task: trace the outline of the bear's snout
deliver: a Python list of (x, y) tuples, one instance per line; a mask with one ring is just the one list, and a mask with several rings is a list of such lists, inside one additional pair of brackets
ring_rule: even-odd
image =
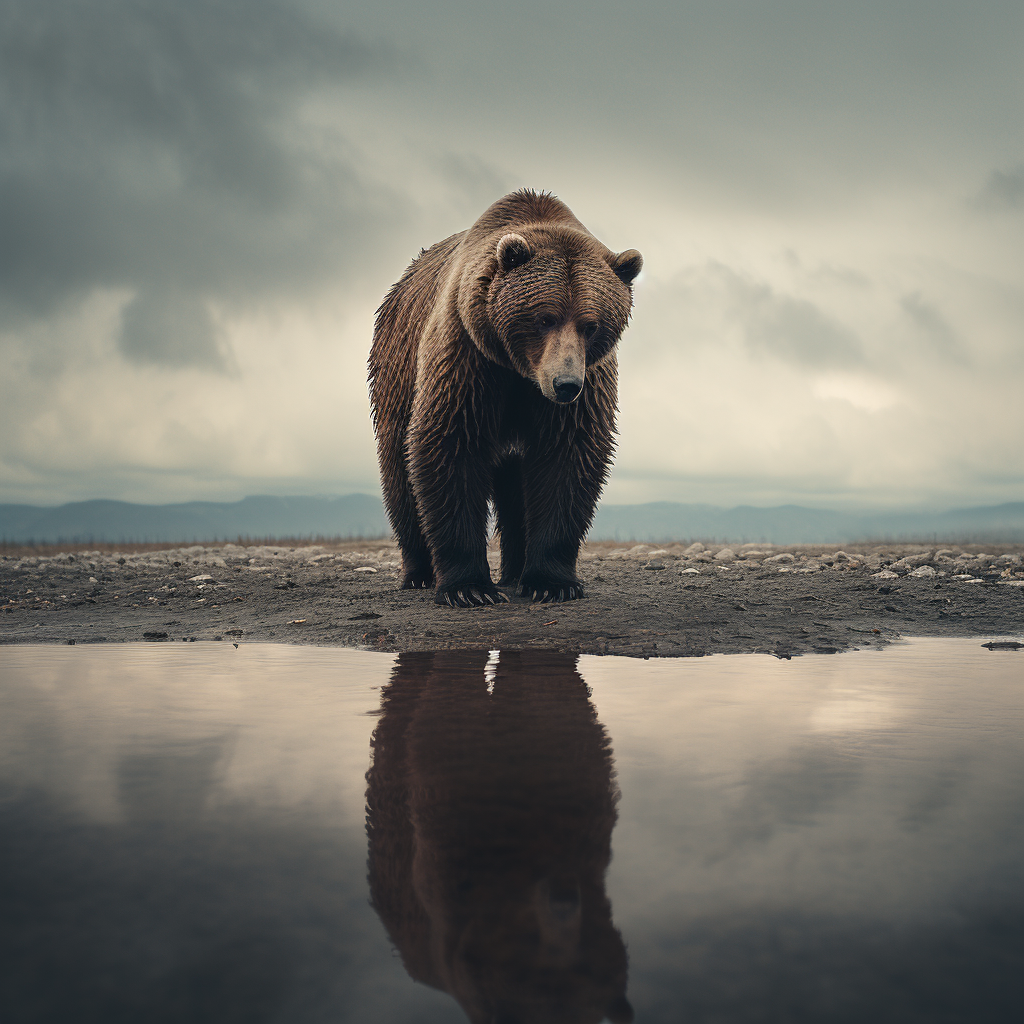
[(567, 404), (573, 402), (582, 393), (583, 382), (581, 378), (573, 376), (560, 376), (554, 378), (553, 384), (555, 399), (559, 404)]
[(545, 340), (544, 352), (536, 371), (536, 378), (542, 392), (546, 398), (558, 404), (569, 404), (578, 398), (582, 391), (586, 367), (586, 344), (572, 324), (567, 324), (560, 329), (551, 331)]

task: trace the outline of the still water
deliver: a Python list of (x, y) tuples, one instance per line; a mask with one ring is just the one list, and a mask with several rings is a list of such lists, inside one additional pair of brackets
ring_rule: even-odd
[(759, 655), (652, 661), (502, 651), (391, 655), (302, 647), (217, 644), (0, 648), (0, 1017), (6, 1022), (283, 1022), (587, 1022), (1006, 1021), (1019, 1009), (1024, 947), (1024, 651), (988, 651), (972, 640), (920, 640), (877, 651), (779, 661)]

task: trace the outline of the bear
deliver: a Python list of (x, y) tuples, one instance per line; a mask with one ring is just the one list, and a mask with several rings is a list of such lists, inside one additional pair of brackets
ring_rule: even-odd
[(371, 902), (411, 978), (453, 995), (473, 1024), (521, 1021), (629, 1022), (634, 1016), (628, 997), (628, 955), (605, 888), (619, 798), (611, 744), (572, 655), (553, 651), (502, 651), (489, 657), (485, 650), (399, 653), (389, 683), (381, 692), (381, 713), (371, 741), (372, 759), (366, 778), (367, 868)]
[(465, 607), (509, 599), (492, 581), (487, 560), (487, 521), (493, 503), (501, 556), (500, 583), (535, 601), (567, 601), (585, 596), (576, 572), (579, 551), (613, 458), (617, 396), (616, 346), (631, 316), (634, 280), (644, 264), (638, 250), (612, 251), (595, 238), (560, 200), (549, 193), (521, 190), (496, 201), (470, 228), (423, 250), (387, 294), (377, 312), (369, 362), (369, 388), (385, 505), (402, 553), (402, 589), (435, 587), (436, 603)]

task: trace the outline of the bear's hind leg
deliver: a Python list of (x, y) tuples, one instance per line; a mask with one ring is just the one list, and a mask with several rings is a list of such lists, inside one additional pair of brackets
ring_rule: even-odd
[(525, 504), (523, 490), (522, 459), (516, 454), (499, 464), (494, 473), (493, 482), (493, 495), (501, 554), (501, 573), (499, 585), (513, 586), (518, 583), (522, 575), (526, 560)]
[(395, 452), (402, 453), (404, 446), (400, 441), (395, 440), (390, 448), (382, 445), (379, 453), (385, 506), (399, 543), (402, 556), (402, 578), (401, 589), (417, 589), (432, 588), (436, 582), (429, 549), (421, 528), (413, 491), (404, 460), (393, 456)]

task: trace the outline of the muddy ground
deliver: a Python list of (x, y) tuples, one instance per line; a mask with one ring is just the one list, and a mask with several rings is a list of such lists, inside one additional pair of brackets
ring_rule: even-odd
[(352, 646), (387, 651), (457, 648), (556, 648), (572, 652), (654, 657), (761, 651), (782, 657), (885, 645), (902, 636), (970, 636), (982, 641), (1024, 637), (1024, 545), (974, 546), (878, 545), (835, 547), (707, 546), (595, 543), (586, 546), (579, 566), (588, 598), (560, 605), (532, 604), (520, 598), (496, 607), (457, 609), (434, 606), (432, 592), (397, 590), (399, 555), (392, 541), (360, 541), (316, 546), (212, 545), (158, 549), (37, 551), (9, 549), (0, 559), (0, 643), (82, 643), (106, 641), (264, 641)]

